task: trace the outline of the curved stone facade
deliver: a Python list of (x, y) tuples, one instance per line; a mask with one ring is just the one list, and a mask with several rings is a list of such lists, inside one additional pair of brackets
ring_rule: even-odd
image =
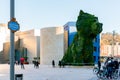
[(40, 53), (40, 64), (49, 65), (53, 64), (52, 63), (52, 60), (54, 60), (56, 65), (58, 65), (59, 60), (61, 60), (64, 54), (64, 31), (63, 27), (49, 27), (47, 28), (42, 28), (40, 32), (41, 39), (40, 42), (40, 50), (41, 48)]

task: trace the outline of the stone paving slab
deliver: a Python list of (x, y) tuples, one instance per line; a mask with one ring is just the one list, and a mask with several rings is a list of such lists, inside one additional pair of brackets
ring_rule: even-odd
[[(65, 68), (61, 68), (57, 67), (53, 68), (50, 64), (50, 66), (46, 65), (40, 65), (38, 69), (34, 68), (34, 65), (32, 64), (28, 64), (30, 65), (25, 65), (25, 69), (21, 69), (20, 65), (15, 65), (15, 74), (23, 74), (23, 80), (97, 80), (97, 79), (96, 75), (94, 75), (92, 70), (94, 69), (91, 67), (77, 67), (69, 66), (71, 67), (66, 66)], [(10, 76), (9, 75), (10, 71), (9, 69), (10, 65), (6, 64), (0, 64), (0, 80), (10, 80)]]

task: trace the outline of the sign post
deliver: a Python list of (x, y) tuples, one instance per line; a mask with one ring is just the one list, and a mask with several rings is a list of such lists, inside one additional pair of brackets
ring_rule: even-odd
[(14, 34), (18, 29), (19, 31), (19, 24), (17, 23), (15, 18), (14, 17), (14, 0), (10, 0), (10, 22), (8, 22), (8, 27), (10, 30), (10, 59), (9, 57), (10, 63), (10, 80), (14, 80), (15, 76), (14, 78), (14, 61), (15, 63), (14, 58), (14, 52), (15, 54), (14, 45)]

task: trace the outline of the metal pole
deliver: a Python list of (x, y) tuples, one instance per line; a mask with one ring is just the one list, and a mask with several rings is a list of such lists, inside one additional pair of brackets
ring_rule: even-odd
[[(14, 31), (13, 33), (10, 29), (10, 80), (14, 80)], [(14, 0), (10, 0), (10, 21), (13, 17), (14, 19)]]
[(113, 54), (112, 54), (114, 58), (114, 46), (115, 42), (114, 41), (115, 31), (113, 31)]

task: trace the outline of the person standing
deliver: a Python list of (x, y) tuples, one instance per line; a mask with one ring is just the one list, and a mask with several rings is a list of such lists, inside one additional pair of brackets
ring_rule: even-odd
[(101, 67), (101, 63), (99, 59), (98, 64), (98, 68), (100, 72)]
[(25, 69), (24, 66), (24, 60), (26, 60), (22, 57), (21, 59), (20, 57), (21, 69)]
[(107, 67), (108, 75), (107, 73), (107, 78), (108, 78), (112, 79), (112, 75), (113, 67), (114, 65), (112, 60), (109, 60), (106, 67)]
[(61, 69), (61, 62), (60, 60), (58, 64)]
[(119, 63), (117, 59), (115, 59), (114, 62), (114, 67), (116, 70), (119, 69)]
[(35, 69), (36, 67), (36, 61), (33, 61), (34, 67)]
[(52, 66), (55, 67), (55, 62), (56, 61), (52, 60)]
[(36, 68), (39, 68), (39, 63), (40, 62), (36, 61)]

